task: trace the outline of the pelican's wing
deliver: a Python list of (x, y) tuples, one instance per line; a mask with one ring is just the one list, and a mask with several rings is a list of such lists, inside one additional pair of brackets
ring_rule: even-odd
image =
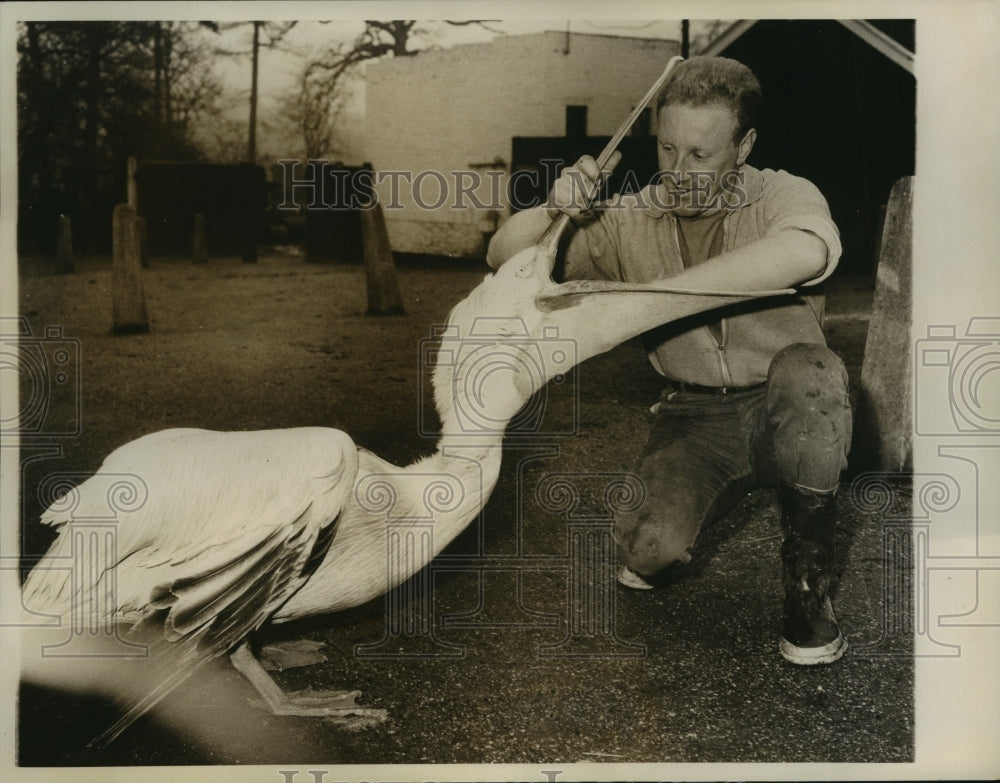
[(104, 747), (206, 662), (229, 650), (266, 621), (272, 612), (301, 586), (326, 554), (334, 537), (339, 518), (332, 519), (313, 534), (306, 519), (312, 511), (311, 506), (289, 524), (276, 527), (271, 534), (249, 547), (241, 547), (238, 555), (223, 563), (213, 563), (208, 570), (186, 576), (160, 586), (154, 591), (147, 614), (124, 638), (129, 641), (148, 645), (148, 658), (138, 675), (143, 685), (130, 684), (131, 690), (142, 695), (127, 703), (123, 715), (90, 744)]
[[(357, 463), (356, 447), (346, 434), (332, 429), (303, 428), (288, 430), (241, 432), (215, 432), (199, 430), (164, 430), (133, 441), (112, 452), (96, 474), (66, 494), (43, 515), (43, 521), (58, 527), (61, 534), (29, 576), (24, 588), (26, 607), (35, 612), (65, 616), (85, 592), (108, 586), (112, 596), (110, 613), (133, 618), (144, 614), (160, 587), (218, 571), (261, 547), (266, 540), (279, 540), (300, 526), (305, 540), (319, 537), (320, 530), (337, 517), (352, 489)], [(64, 564), (74, 563), (73, 522), (85, 524), (104, 519), (113, 539), (114, 558), (109, 562), (81, 564), (75, 575)], [(128, 486), (129, 501), (113, 504), (111, 496)]]
[(544, 315), (542, 325), (553, 330), (552, 335), (575, 340), (578, 361), (600, 354), (659, 325), (709, 310), (749, 300), (792, 295), (796, 293), (793, 289), (757, 291), (702, 291), (671, 287), (668, 280), (656, 281), (647, 284), (581, 280), (546, 286), (536, 295), (535, 304)]
[[(191, 430), (164, 431), (128, 444), (110, 455), (98, 473), (78, 487), (75, 511), (63, 523), (60, 539), (72, 539), (73, 517), (104, 504), (108, 477), (130, 477), (142, 491), (132, 508), (120, 514), (116, 539), (117, 559), (93, 578), (86, 569), (81, 590), (46, 582), (48, 575), (60, 573), (40, 562), (25, 584), (26, 604), (32, 609), (31, 597), (48, 595), (50, 608), (59, 604), (62, 616), (87, 594), (110, 595), (113, 617), (141, 617), (130, 633), (131, 639), (149, 646), (149, 660), (141, 672), (140, 698), (100, 740), (107, 742), (194, 671), (197, 665), (233, 647), (301, 587), (322, 560), (335, 536), (341, 511), (353, 488), (357, 464), (357, 448), (343, 432), (315, 428), (293, 430), (226, 433)], [(56, 559), (72, 545), (57, 540), (47, 557)], [(62, 603), (50, 601), (58, 593)]]
[(134, 635), (148, 635), (139, 632), (150, 626), (158, 627), (165, 641), (173, 643), (189, 638), (197, 639), (200, 650), (209, 653), (224, 652), (265, 621), (271, 612), (299, 588), (326, 554), (335, 535), (340, 519), (339, 514), (330, 520), (316, 517), (311, 503), (294, 519), (273, 525), (268, 533), (230, 542), (225, 560), (217, 552), (208, 557), (186, 561), (176, 577), (153, 587), (145, 616), (133, 631)]

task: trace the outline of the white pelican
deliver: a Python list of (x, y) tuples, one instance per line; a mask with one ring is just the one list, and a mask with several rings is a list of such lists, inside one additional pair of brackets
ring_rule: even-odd
[[(437, 362), (432, 382), (443, 428), (436, 452), (403, 469), (356, 445), (347, 434), (337, 429), (309, 428), (239, 432), (171, 429), (144, 436), (115, 450), (96, 473), (50, 507), (41, 517), (60, 534), (23, 584), (23, 605), (31, 612), (70, 620), (74, 607), (100, 605), (95, 596), (114, 597), (104, 619), (131, 628), (123, 638), (149, 645), (148, 674), (124, 716), (94, 741), (105, 745), (205, 662), (226, 653), (276, 714), (384, 718), (384, 711), (357, 706), (355, 692), (284, 694), (252, 655), (246, 639), (266, 621), (280, 622), (357, 606), (388, 591), (426, 565), (476, 517), (490, 495), (499, 474), (504, 428), (527, 400), (551, 378), (663, 322), (736, 301), (783, 292), (712, 294), (678, 291), (666, 286), (579, 282), (556, 285), (550, 278), (553, 249), (544, 243), (520, 253), (488, 277), (452, 310), (441, 340), (449, 360)], [(146, 501), (119, 516), (115, 560), (102, 570), (80, 574), (64, 567), (72, 557), (73, 522), (106, 505), (107, 476), (137, 475), (146, 484)], [(365, 499), (373, 484), (393, 496), (398, 514), (408, 505), (426, 515), (428, 495), (449, 481), (453, 500), (433, 512), (433, 547), (417, 552), (398, 567), (388, 565), (386, 515)]]

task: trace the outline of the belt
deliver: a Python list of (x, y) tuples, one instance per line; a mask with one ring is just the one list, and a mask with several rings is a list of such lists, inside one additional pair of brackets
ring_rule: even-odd
[(719, 387), (709, 386), (680, 382), (671, 380), (669, 382), (673, 390), (677, 392), (708, 395), (721, 395), (734, 394), (751, 391), (763, 388), (767, 382), (762, 382), (754, 385), (738, 387), (734, 386), (725, 386)]

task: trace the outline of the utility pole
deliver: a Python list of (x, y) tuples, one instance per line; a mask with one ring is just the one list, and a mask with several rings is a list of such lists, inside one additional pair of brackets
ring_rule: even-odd
[(263, 23), (259, 21), (253, 21), (252, 67), (252, 81), (250, 103), (250, 113), (248, 147), (248, 160), (252, 165), (256, 160), (256, 138), (258, 91), (258, 69), (259, 47), (259, 36), (260, 28)]

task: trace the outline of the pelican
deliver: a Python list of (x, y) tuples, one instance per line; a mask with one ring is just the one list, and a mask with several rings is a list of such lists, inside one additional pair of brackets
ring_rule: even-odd
[[(424, 567), (478, 515), (498, 480), (504, 428), (536, 391), (577, 364), (662, 323), (730, 303), (790, 291), (705, 293), (672, 289), (665, 281), (642, 285), (585, 281), (557, 284), (550, 279), (555, 243), (549, 240), (515, 255), (453, 308), (441, 336), (441, 354), (432, 374), (435, 401), (442, 424), (436, 452), (406, 467), (397, 467), (359, 446), (343, 431), (318, 427), (236, 432), (170, 429), (143, 436), (114, 450), (95, 474), (54, 502), (40, 518), (60, 533), (22, 586), (23, 605), (33, 616), (57, 617), (66, 627), (75, 607), (100, 605), (95, 596), (105, 598), (106, 620), (128, 629), (123, 638), (149, 645), (149, 688), (92, 745), (105, 746), (207, 661), (226, 654), (276, 715), (385, 717), (384, 711), (356, 705), (357, 691), (284, 694), (251, 652), (248, 638), (266, 622), (279, 623), (358, 606), (388, 591)], [(145, 501), (118, 516), (115, 560), (101, 571), (81, 574), (65, 567), (72, 559), (74, 520), (99, 516), (107, 503), (108, 477), (135, 475), (144, 483)], [(396, 563), (389, 562), (386, 506), (373, 501), (373, 494), (391, 498), (395, 516), (431, 514), (433, 544)], [(427, 505), (429, 495), (446, 491), (451, 502)]]

